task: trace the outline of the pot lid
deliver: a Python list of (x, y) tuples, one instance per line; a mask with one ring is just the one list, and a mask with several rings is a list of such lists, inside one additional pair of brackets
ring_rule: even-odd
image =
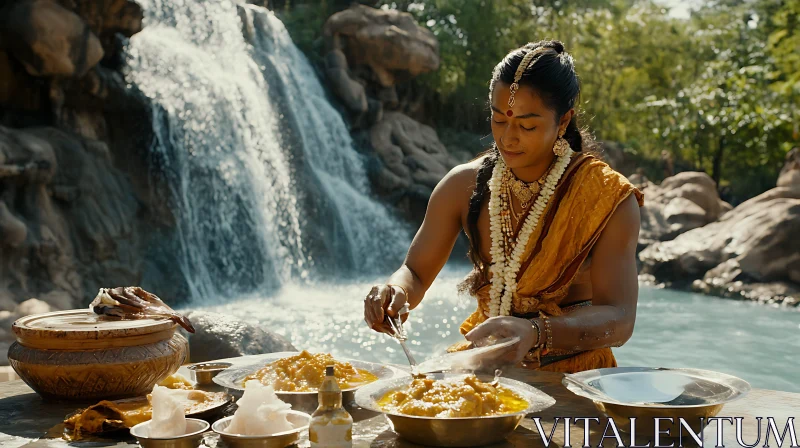
[(26, 339), (35, 338), (57, 339), (61, 340), (123, 338), (141, 336), (171, 330), (177, 325), (169, 319), (157, 317), (136, 319), (122, 319), (98, 315), (88, 309), (76, 309), (31, 315), (21, 318), (14, 322), (12, 328), (17, 337)]

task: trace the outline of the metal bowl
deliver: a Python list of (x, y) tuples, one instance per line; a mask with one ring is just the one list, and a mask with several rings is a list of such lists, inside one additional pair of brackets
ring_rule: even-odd
[[(228, 389), (229, 393), (240, 398), (244, 391), (243, 380), (268, 364), (282, 358), (295, 355), (300, 352), (282, 352), (264, 355), (258, 363), (240, 367), (229, 368), (213, 378), (213, 382)], [(292, 409), (312, 413), (318, 406), (318, 391), (302, 392), (289, 392), (275, 391), (281, 400), (292, 405)], [(366, 370), (377, 376), (379, 380), (401, 377), (410, 377), (409, 373), (393, 367), (369, 362), (340, 358), (336, 358), (337, 361), (351, 363), (354, 367)], [(343, 404), (350, 404), (354, 402), (355, 391), (364, 385), (343, 390)]]
[(673, 423), (663, 420), (658, 424), (661, 430), (669, 430), (668, 436), (677, 437), (681, 432), (680, 417), (698, 434), (702, 429), (702, 420), (717, 415), (726, 403), (742, 398), (751, 390), (750, 384), (740, 378), (722, 373), (697, 369), (681, 368), (620, 367), (590, 370), (571, 375), (572, 379), (590, 387), (585, 389), (565, 379), (561, 382), (575, 394), (593, 401), (598, 410), (613, 419), (618, 428), (628, 433), (632, 431), (630, 417), (636, 417), (635, 432), (642, 434), (654, 434), (656, 417), (673, 418)]
[(309, 414), (293, 410), (289, 410), (287, 417), (288, 421), (292, 424), (293, 429), (279, 433), (261, 436), (249, 436), (230, 433), (226, 431), (233, 417), (227, 417), (217, 421), (212, 425), (212, 430), (218, 434), (228, 448), (283, 448), (296, 442), (299, 438), (301, 433), (308, 430), (311, 418)]
[[(528, 384), (506, 378), (500, 378), (499, 383), (524, 398), (530, 404), (527, 408), (517, 413), (479, 417), (467, 417), (447, 418), (412, 416), (397, 413), (387, 412), (378, 405), (378, 401), (388, 392), (405, 388), (413, 381), (409, 376), (385, 380), (381, 380), (361, 387), (355, 394), (356, 403), (363, 408), (385, 414), (392, 428), (397, 434), (411, 442), (423, 445), (449, 447), (459, 447), (485, 445), (500, 442), (515, 430), (525, 415), (539, 412), (555, 404), (555, 399)], [(426, 374), (426, 376), (438, 380), (464, 379), (466, 374), (444, 373)], [(483, 381), (492, 381), (494, 377), (477, 375)]]
[(192, 365), (186, 368), (191, 371), (192, 379), (199, 385), (208, 385), (213, 384), (213, 378), (221, 372), (232, 366), (232, 363), (222, 362), (205, 362)]
[(186, 427), (187, 433), (179, 436), (167, 438), (155, 438), (149, 437), (149, 427), (151, 420), (136, 425), (131, 428), (130, 432), (137, 440), (143, 448), (194, 448), (199, 446), (203, 439), (203, 433), (209, 429), (209, 423), (198, 419), (186, 418)]

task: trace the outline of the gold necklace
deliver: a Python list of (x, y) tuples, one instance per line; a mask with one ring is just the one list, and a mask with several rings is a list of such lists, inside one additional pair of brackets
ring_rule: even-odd
[[(501, 205), (501, 233), (503, 236), (503, 249), (507, 256), (511, 255), (517, 242), (515, 236), (513, 221), (519, 222), (525, 215), (532, 202), (539, 194), (544, 183), (554, 164), (552, 163), (541, 178), (536, 181), (529, 183), (523, 181), (516, 178), (510, 168), (507, 168), (503, 174), (502, 179), (500, 199)], [(515, 210), (512, 198), (512, 194), (518, 199), (521, 209), (519, 213)]]
[(510, 188), (514, 195), (518, 200), (522, 209), (525, 210), (539, 193), (548, 175), (552, 168), (555, 158), (543, 175), (537, 180), (529, 183), (516, 178), (510, 168), (507, 168), (502, 180), (510, 184)]

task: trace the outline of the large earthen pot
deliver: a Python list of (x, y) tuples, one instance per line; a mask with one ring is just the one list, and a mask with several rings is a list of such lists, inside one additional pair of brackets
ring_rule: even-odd
[(176, 331), (177, 325), (168, 319), (156, 318), (122, 320), (99, 316), (87, 309), (62, 311), (27, 316), (16, 321), (12, 327), (17, 340), (9, 349), (8, 356), (10, 364), (17, 374), (33, 389), (44, 398), (79, 401), (91, 401), (139, 396), (149, 393), (157, 382), (176, 371), (188, 356), (188, 341)]

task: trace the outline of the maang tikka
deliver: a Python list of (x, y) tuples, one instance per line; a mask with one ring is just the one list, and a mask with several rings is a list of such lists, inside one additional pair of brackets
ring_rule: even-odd
[[(508, 103), (510, 109), (515, 104), (515, 94), (519, 88), (519, 81), (526, 70), (534, 63), (533, 59), (536, 55), (545, 53), (549, 51), (558, 54), (554, 49), (547, 47), (539, 47), (525, 54), (515, 73), (514, 81), (510, 86), (510, 94)], [(563, 137), (564, 132), (560, 132), (553, 148), (554, 155), (561, 157), (567, 154), (570, 148), (569, 144)], [(513, 116), (513, 111), (509, 109), (506, 114), (509, 117)]]

